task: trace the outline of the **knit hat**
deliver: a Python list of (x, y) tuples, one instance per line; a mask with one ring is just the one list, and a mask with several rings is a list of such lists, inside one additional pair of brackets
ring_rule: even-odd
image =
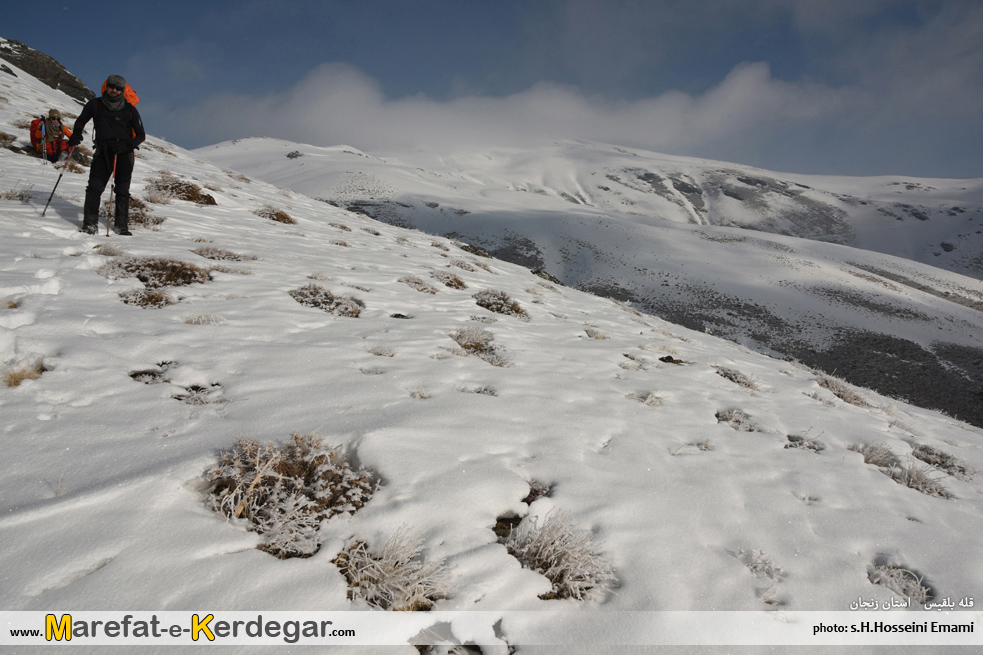
[(49, 110), (48, 115), (49, 119), (61, 118), (60, 117), (60, 112), (56, 109), (53, 108)]
[(126, 80), (122, 76), (118, 75), (110, 75), (107, 79), (107, 87), (115, 87), (121, 89), (125, 89), (126, 85)]

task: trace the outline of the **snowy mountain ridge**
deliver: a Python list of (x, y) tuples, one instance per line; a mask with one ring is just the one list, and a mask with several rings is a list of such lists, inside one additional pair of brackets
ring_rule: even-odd
[[(132, 192), (138, 200), (132, 238), (80, 234), (85, 174), (66, 172), (44, 217), (40, 214), (60, 171), (25, 153), (24, 121), (50, 107), (77, 113), (73, 100), (15, 68), (0, 77), (0, 132), (11, 136), (0, 150), (0, 356), (9, 385), (0, 388), (5, 468), (0, 480), (0, 606), (4, 610), (98, 609), (351, 610), (379, 609), (352, 587), (338, 563), (359, 544), (375, 553), (403, 528), (420, 541), (421, 558), (446, 565), (436, 609), (498, 612), (481, 626), (454, 626), (448, 639), (498, 644), (498, 652), (537, 652), (523, 645), (548, 643), (550, 609), (577, 614), (677, 610), (849, 610), (859, 597), (889, 604), (913, 593), (921, 600), (980, 596), (983, 553), (983, 431), (963, 421), (843, 383), (819, 372), (544, 279), (518, 265), (482, 256), (459, 241), (399, 227), (242, 174), (257, 165), (251, 154), (228, 152), (221, 167), (153, 136), (139, 152)], [(370, 498), (311, 526), (312, 556), (277, 560), (253, 523), (212, 510), (210, 478), (240, 439), (283, 444), (294, 434), (318, 434), (379, 482)], [(671, 248), (683, 252), (686, 273), (707, 266), (718, 282), (785, 257), (801, 283), (839, 268), (824, 263), (844, 246), (718, 227), (659, 221), (652, 228), (667, 245), (652, 252), (664, 263)], [(500, 536), (512, 525), (542, 525), (559, 514), (616, 578), (589, 591), (585, 600), (553, 599), (555, 582), (519, 561)], [(409, 202), (376, 189), (396, 185), (397, 175), (363, 171), (351, 162), (375, 161), (346, 147), (331, 155), (344, 161), (350, 205), (368, 212), (375, 201), (460, 227), (489, 209), (463, 197)], [(973, 299), (971, 279), (893, 257), (850, 249), (854, 270), (841, 276), (859, 291), (886, 284), (873, 267)], [(923, 313), (946, 310), (944, 317), (909, 321), (929, 335), (942, 322), (954, 344), (975, 326), (972, 309), (892, 281)], [(598, 217), (561, 199), (574, 210), (566, 225), (583, 227), (585, 246), (569, 253), (569, 270), (583, 271), (615, 250)], [(428, 174), (440, 190), (482, 182), (466, 171)], [(534, 257), (540, 247), (547, 272), (559, 275), (542, 239), (531, 246), (516, 236), (512, 245)], [(162, 282), (148, 273), (161, 260), (188, 274)], [(559, 217), (552, 206), (532, 204), (522, 215)], [(313, 154), (288, 159), (289, 149), (269, 164), (311, 162)], [(552, 200), (531, 187), (520, 194), (535, 202)], [(311, 183), (323, 183), (323, 169), (312, 166)], [(707, 264), (704, 245), (719, 248)], [(643, 637), (623, 631), (623, 644)]]
[(920, 180), (908, 178), (843, 178), (778, 174), (747, 167), (581, 142), (560, 142), (551, 149), (492, 149), (471, 155), (407, 153), (375, 158), (348, 147), (321, 148), (265, 138), (251, 138), (200, 149), (198, 153), (220, 164), (389, 223), (467, 241), (504, 260), (545, 271), (573, 287), (632, 303), (637, 308), (690, 328), (721, 335), (762, 352), (795, 359), (860, 384), (983, 425), (983, 180)]

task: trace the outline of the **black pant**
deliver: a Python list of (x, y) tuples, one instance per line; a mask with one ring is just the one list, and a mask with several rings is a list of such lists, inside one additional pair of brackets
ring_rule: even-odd
[(114, 192), (116, 196), (114, 222), (116, 229), (128, 229), (129, 188), (134, 164), (133, 151), (117, 154), (106, 148), (98, 147), (93, 155), (86, 192), (84, 208), (84, 226), (97, 225), (101, 195), (111, 178), (115, 167), (115, 185)]

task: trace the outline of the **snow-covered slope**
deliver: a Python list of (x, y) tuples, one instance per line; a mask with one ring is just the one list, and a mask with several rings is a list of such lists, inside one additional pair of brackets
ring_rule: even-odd
[[(30, 156), (0, 148), (0, 360), (9, 374), (44, 362), (40, 376), (0, 390), (4, 467), (0, 480), (0, 610), (100, 609), (367, 610), (365, 600), (349, 601), (346, 581), (333, 561), (352, 538), (377, 549), (402, 526), (422, 539), (424, 556), (451, 566), (439, 610), (535, 611), (491, 619), (482, 630), (515, 647), (547, 641), (551, 608), (577, 613), (662, 610), (846, 610), (860, 598), (889, 603), (900, 596), (875, 580), (880, 566), (915, 571), (934, 598), (978, 596), (983, 585), (983, 480), (983, 433), (969, 424), (861, 389), (855, 405), (840, 400), (818, 373), (535, 276), (527, 268), (475, 255), (446, 238), (403, 229), (237, 173), (153, 137), (139, 150), (132, 195), (160, 200), (153, 181), (175, 180), (200, 186), (217, 204), (147, 204), (156, 229), (136, 226), (131, 238), (79, 234), (86, 175), (67, 172), (44, 218), (40, 213), (59, 172)], [(315, 432), (376, 473), (382, 484), (361, 510), (326, 520), (317, 531), (321, 550), (307, 559), (279, 560), (255, 548), (262, 540), (243, 519), (229, 521), (207, 507), (202, 477), (239, 438), (284, 442), (293, 432)], [(688, 253), (677, 266), (754, 286), (767, 262), (781, 262), (790, 284), (818, 286), (817, 277), (840, 269), (827, 258), (841, 246), (658, 221), (620, 231), (572, 204), (567, 215), (532, 203), (524, 215), (532, 223), (543, 214), (579, 230), (586, 244), (570, 254), (569, 270), (588, 275), (585, 259), (610, 257), (617, 239), (666, 241), (649, 255), (663, 264), (672, 250)], [(540, 599), (552, 586), (545, 576), (520, 566), (492, 531), (499, 518), (545, 516), (563, 512), (574, 529), (588, 532), (619, 581), (585, 601)], [(867, 271), (865, 265), (926, 280), (929, 268), (855, 250), (857, 266), (837, 274), (860, 294), (895, 286), (928, 330), (951, 326), (952, 342), (969, 337), (974, 312)], [(156, 256), (212, 269), (207, 282), (170, 288), (171, 305), (152, 310), (122, 302), (145, 284), (120, 275), (126, 261)], [(20, 123), (49, 107), (78, 111), (71, 100), (16, 71), (0, 75), (0, 131), (27, 140)], [(964, 466), (930, 473), (946, 489), (943, 496), (923, 493), (888, 476), (928, 447)], [(359, 317), (338, 316), (297, 302), (289, 293), (311, 284), (358, 301)], [(396, 185), (400, 175), (358, 175), (362, 154), (324, 153), (325, 161), (347, 157), (351, 200), (364, 198), (367, 186)], [(485, 331), (497, 349), (484, 358), (466, 355), (452, 336), (466, 328)], [(529, 315), (527, 321), (478, 306), (476, 292), (503, 291)], [(851, 448), (863, 442), (886, 446), (900, 467), (880, 469)], [(476, 184), (467, 174), (431, 173), (435, 189)], [(934, 271), (940, 288), (967, 295), (969, 279)], [(636, 644), (628, 622), (578, 652), (595, 650), (609, 638)], [(550, 486), (550, 494), (526, 503), (532, 482)], [(441, 202), (449, 226), (472, 221)], [(271, 210), (288, 213), (294, 225), (270, 220)], [(453, 273), (467, 288), (443, 285)]]
[(582, 143), (557, 144), (552, 150), (492, 151), (471, 157), (412, 154), (382, 159), (346, 147), (322, 148), (260, 138), (221, 144), (197, 151), (207, 159), (387, 222), (469, 241), (506, 260), (547, 271), (568, 285), (632, 303), (640, 309), (695, 329), (719, 334), (760, 351), (787, 356), (889, 394), (983, 425), (983, 267), (983, 181), (831, 178), (783, 176), (750, 168)]

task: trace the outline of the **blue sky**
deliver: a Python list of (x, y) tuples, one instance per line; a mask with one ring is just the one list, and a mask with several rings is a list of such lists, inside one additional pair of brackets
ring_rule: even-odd
[(54, 57), (94, 89), (111, 72), (123, 74), (142, 97), (141, 107), (149, 132), (189, 148), (238, 137), (265, 135), (324, 145), (347, 144), (372, 153), (407, 147), (435, 149), (532, 142), (538, 138), (585, 138), (666, 152), (751, 164), (782, 171), (841, 174), (904, 174), (935, 177), (983, 177), (983, 1), (967, 0), (368, 0), (209, 2), (62, 2), (47, 5), (44, 20), (26, 7), (5, 11), (0, 36), (17, 39)]

